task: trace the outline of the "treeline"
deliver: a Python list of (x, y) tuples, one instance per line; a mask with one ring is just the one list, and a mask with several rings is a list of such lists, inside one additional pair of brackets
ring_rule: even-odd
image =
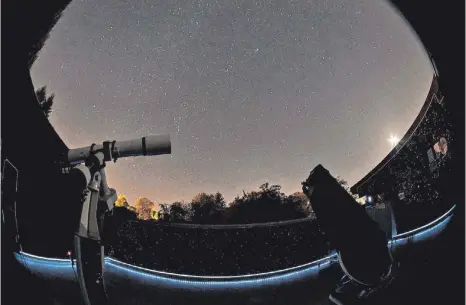
[(190, 202), (175, 202), (171, 204), (158, 204), (146, 198), (137, 198), (136, 202), (134, 206), (129, 205), (126, 196), (120, 195), (115, 204), (114, 212), (128, 219), (138, 219), (150, 222), (192, 223), (199, 224), (237, 224), (270, 222), (297, 219), (314, 215), (308, 199), (302, 192), (296, 192), (290, 195), (285, 195), (281, 190), (281, 186), (265, 183), (260, 186), (258, 191), (244, 192), (242, 196), (237, 196), (232, 202), (227, 203), (220, 191), (214, 194), (200, 193), (193, 198)]

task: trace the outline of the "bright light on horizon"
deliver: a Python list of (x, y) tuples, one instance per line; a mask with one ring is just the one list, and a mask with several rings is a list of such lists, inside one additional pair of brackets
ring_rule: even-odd
[(388, 140), (393, 148), (394, 147), (398, 144), (399, 140), (400, 141), (399, 137), (396, 137), (398, 136), (392, 134), (388, 139)]

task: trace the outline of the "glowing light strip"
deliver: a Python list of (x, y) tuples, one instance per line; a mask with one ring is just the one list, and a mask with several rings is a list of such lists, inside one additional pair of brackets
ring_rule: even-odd
[[(46, 262), (54, 262), (58, 264), (56, 265), (61, 265), (64, 263), (71, 263), (71, 259), (55, 258), (45, 257), (39, 256), (32, 254), (24, 252), (19, 252), (21, 253), (15, 253), (15, 255), (23, 255), (28, 257), (34, 259), (40, 260)], [(76, 260), (74, 260), (72, 261), (76, 263)]]
[(19, 253), (14, 253), (16, 260), (22, 265), (28, 269), (32, 274), (48, 278), (59, 278), (66, 281), (76, 281), (75, 270), (76, 266), (74, 261), (74, 267), (71, 263), (71, 260), (61, 259), (42, 257), (30, 254), (26, 254), (23, 252)]
[(117, 265), (120, 267), (126, 267), (138, 269), (138, 270), (156, 274), (158, 275), (175, 276), (180, 278), (193, 279), (223, 279), (225, 280), (258, 277), (271, 276), (287, 272), (296, 271), (300, 271), (305, 268), (322, 266), (332, 259), (337, 259), (337, 255), (335, 252), (333, 255), (327, 256), (315, 261), (293, 267), (272, 271), (268, 272), (249, 274), (242, 275), (220, 276), (206, 276), (196, 275), (180, 274), (162, 271), (158, 271), (126, 263), (115, 259), (110, 257), (105, 257), (105, 262), (113, 265)]
[[(270, 275), (274, 275), (285, 272), (299, 270), (308, 267), (318, 266), (327, 263), (327, 261), (332, 260), (337, 258), (337, 254), (335, 252), (333, 255), (327, 256), (315, 261), (301, 265), (269, 272), (251, 274), (226, 276), (204, 276), (172, 273), (163, 271), (159, 271), (146, 268), (126, 263), (110, 257), (105, 257), (105, 262), (111, 264), (116, 264), (122, 267), (126, 266), (127, 267), (133, 268), (152, 273), (156, 273), (162, 275), (175, 276), (183, 278), (197, 278), (232, 279), (250, 277), (258, 277)], [(43, 257), (24, 252), (15, 253), (15, 257), (18, 259), (28, 258), (28, 263), (42, 263), (50, 266), (63, 267), (67, 267), (72, 264), (70, 259), (53, 258)], [(75, 258), (72, 263), (76, 264)]]
[(255, 286), (258, 285), (262, 287), (266, 285), (283, 283), (297, 280), (316, 275), (321, 271), (332, 265), (333, 261), (327, 260), (319, 265), (315, 265), (298, 271), (289, 272), (285, 274), (269, 276), (268, 277), (252, 279), (237, 279), (228, 281), (226, 280), (213, 279), (209, 276), (198, 276), (195, 280), (191, 279), (180, 279), (157, 275), (152, 272), (142, 271), (136, 270), (133, 266), (129, 267), (120, 266), (119, 264), (111, 263), (106, 268), (106, 276), (113, 274), (121, 276), (123, 275), (118, 271), (123, 271), (124, 275), (123, 278), (129, 278), (134, 277), (130, 280), (142, 280), (147, 284), (151, 285), (143, 279), (149, 279), (155, 281), (151, 284), (155, 284), (166, 286), (182, 286), (185, 288), (200, 288), (204, 289), (215, 288), (235, 288)]
[(453, 215), (450, 215), (432, 227), (405, 237), (397, 237), (397, 238), (390, 241), (389, 242), (389, 246), (393, 246), (394, 245), (395, 247), (403, 245), (407, 243), (411, 243), (408, 241), (411, 239), (413, 244), (427, 239), (430, 238), (436, 237), (444, 228), (449, 222), (451, 220), (452, 216)]
[[(302, 265), (281, 270), (255, 274), (232, 276), (202, 276), (179, 274), (161, 271), (157, 271), (125, 263), (109, 257), (105, 258), (105, 272), (109, 274), (118, 274), (120, 271), (129, 276), (134, 275), (144, 278), (150, 278), (162, 284), (174, 284), (186, 286), (196, 286), (204, 288), (225, 287), (237, 287), (237, 286), (257, 284), (263, 285), (280, 282), (294, 280), (320, 272), (335, 263), (336, 254), (332, 254), (316, 261)], [(450, 210), (436, 220), (428, 224), (414, 230), (395, 236), (393, 240), (389, 241), (389, 245), (397, 247), (407, 243), (410, 237), (414, 243), (425, 239), (429, 237), (433, 237), (441, 231), (452, 218), (452, 212), (456, 206), (453, 206)], [(50, 267), (70, 267), (69, 273), (72, 275), (71, 270), (71, 261), (66, 259), (50, 258), (42, 257), (31, 254), (21, 252), (15, 254), (18, 261), (24, 265), (20, 258), (25, 259), (34, 265), (38, 265), (38, 269), (42, 269)]]
[(437, 223), (442, 221), (443, 219), (444, 218), (448, 216), (452, 213), (456, 206), (455, 204), (454, 206), (441, 216), (429, 223), (420, 227), (397, 235), (392, 238), (394, 239), (403, 238), (403, 237), (414, 234), (427, 228)]

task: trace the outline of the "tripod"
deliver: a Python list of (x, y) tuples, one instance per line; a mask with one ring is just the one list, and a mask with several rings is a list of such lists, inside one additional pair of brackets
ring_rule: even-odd
[(105, 170), (106, 162), (115, 161), (119, 158), (128, 157), (167, 154), (171, 154), (171, 145), (169, 136), (151, 136), (134, 140), (119, 142), (106, 141), (101, 145), (92, 145), (88, 147), (73, 149), (68, 152), (66, 165), (75, 165), (68, 174), (75, 176), (81, 190), (83, 188), (82, 205), (79, 226), (74, 237), (74, 248), (76, 256), (78, 281), (84, 301), (86, 305), (103, 305), (108, 304), (108, 299), (106, 294), (103, 275), (104, 271), (104, 241), (103, 236), (105, 215), (111, 212), (117, 197), (116, 191), (108, 187)]

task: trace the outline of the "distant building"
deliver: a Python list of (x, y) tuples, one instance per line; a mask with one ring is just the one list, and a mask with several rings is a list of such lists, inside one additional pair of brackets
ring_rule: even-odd
[[(451, 126), (448, 118), (449, 116), (444, 99), (438, 89), (438, 82), (437, 75), (434, 75), (426, 100), (417, 117), (404, 136), (388, 155), (364, 177), (351, 188), (351, 192), (363, 198), (370, 196), (375, 199), (374, 204), (390, 202), (395, 213), (397, 222), (396, 231), (403, 232), (410, 230), (433, 220), (450, 208), (454, 198), (450, 198), (452, 193), (451, 182), (456, 178), (451, 176), (451, 156), (448, 149), (454, 146)], [(377, 219), (381, 224), (385, 221), (384, 230), (389, 231), (388, 220), (380, 220), (382, 218), (375, 209), (368, 211), (373, 219)]]
[[(443, 98), (438, 91), (438, 81), (435, 74), (425, 103), (416, 119), (405, 135), (394, 149), (372, 170), (361, 180), (351, 187), (351, 192), (358, 195), (362, 198), (370, 196), (376, 198), (382, 194), (391, 199), (395, 198), (407, 202), (411, 201), (428, 200), (436, 196), (426, 193), (434, 188), (429, 186), (435, 184), (442, 168), (448, 160), (448, 149), (450, 134), (449, 126), (445, 119), (446, 112)], [(422, 194), (427, 194), (423, 198)]]

